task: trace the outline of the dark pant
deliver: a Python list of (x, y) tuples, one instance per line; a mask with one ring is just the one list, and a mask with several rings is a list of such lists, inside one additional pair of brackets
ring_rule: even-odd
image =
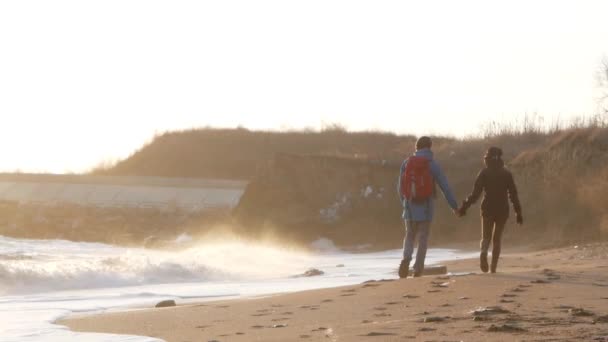
[(487, 217), (483, 216), (482, 219), (482, 239), (480, 245), (482, 253), (487, 253), (491, 242), (492, 242), (492, 257), (497, 260), (500, 254), (501, 250), (501, 240), (504, 229), (507, 219), (507, 217)]

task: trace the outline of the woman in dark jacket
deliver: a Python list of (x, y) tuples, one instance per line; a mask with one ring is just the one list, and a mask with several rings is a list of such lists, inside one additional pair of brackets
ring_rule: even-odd
[(502, 149), (495, 147), (490, 147), (484, 156), (485, 168), (480, 171), (474, 185), (473, 191), (463, 203), (459, 211), (461, 215), (465, 215), (468, 208), (475, 203), (483, 192), (484, 196), (481, 206), (482, 228), (481, 250), (480, 257), (480, 268), (485, 274), (489, 269), (487, 255), (490, 243), (492, 240), (492, 251), (491, 272), (495, 274), (501, 250), (501, 239), (504, 228), (509, 215), (509, 205), (508, 200), (510, 199), (516, 214), (516, 220), (519, 225), (523, 224), (523, 219), (521, 206), (519, 201), (517, 191), (512, 174), (504, 167), (504, 163), (502, 159)]

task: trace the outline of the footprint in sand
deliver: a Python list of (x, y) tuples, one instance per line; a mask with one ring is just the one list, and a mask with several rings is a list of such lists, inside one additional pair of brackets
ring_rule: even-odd
[(391, 317), (392, 315), (388, 313), (384, 312), (381, 313), (375, 314), (373, 315), (376, 317)]
[(324, 327), (320, 327), (316, 329), (311, 330), (313, 331), (311, 332), (317, 332), (326, 331), (330, 328)]
[(309, 335), (300, 335), (299, 337), (304, 339), (305, 338), (310, 338), (313, 336)]
[(334, 301), (331, 299), (324, 299), (326, 300), (322, 300), (321, 303), (329, 303)]
[(352, 293), (358, 291), (355, 289), (344, 289), (346, 290), (342, 290), (341, 292), (346, 293)]
[(426, 327), (423, 327), (418, 329), (419, 332), (432, 332), (437, 330), (438, 329)]
[(284, 312), (282, 313), (280, 314), (282, 315), (293, 315), (293, 312)]
[(256, 329), (262, 329), (265, 327), (261, 325), (253, 325), (255, 326), (251, 326), (251, 328)]
[(447, 317), (431, 316), (429, 317), (425, 317), (422, 321), (422, 323), (434, 323), (443, 322), (447, 320), (449, 318)]
[(518, 296), (514, 294), (513, 294), (504, 294), (500, 297), (505, 298), (513, 298)]
[(442, 292), (440, 290), (436, 289), (434, 290), (429, 290), (426, 292), (431, 293), (435, 293)]
[(360, 335), (358, 336), (371, 337), (388, 336), (393, 336), (397, 335), (393, 333), (375, 332), (371, 332), (369, 333), (364, 335)]
[(504, 299), (500, 300), (500, 303), (512, 303), (516, 302), (513, 300)]
[(253, 317), (257, 317), (268, 316), (271, 314), (269, 313), (256, 313), (258, 314), (254, 314), (250, 315)]
[(396, 305), (404, 303), (402, 302), (389, 302), (385, 303), (385, 305)]
[(362, 287), (362, 288), (366, 288), (375, 287), (381, 286), (381, 284), (373, 283), (366, 283), (368, 284), (364, 284)]
[(411, 299), (415, 299), (420, 297), (418, 295), (414, 295), (406, 294), (408, 295), (403, 295), (402, 298)]
[(275, 322), (279, 322), (289, 320), (289, 318), (276, 318), (278, 319), (273, 319), (270, 321)]
[(348, 293), (340, 295), (342, 297), (346, 297), (355, 296), (355, 294), (353, 293)]

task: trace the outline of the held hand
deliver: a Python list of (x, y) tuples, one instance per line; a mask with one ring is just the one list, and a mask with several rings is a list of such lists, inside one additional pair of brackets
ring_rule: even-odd
[(516, 217), (516, 221), (518, 225), (523, 225), (523, 217), (521, 213), (518, 213)]
[(464, 215), (460, 209), (454, 209), (452, 210), (455, 216), (459, 217), (459, 218), (464, 216)]

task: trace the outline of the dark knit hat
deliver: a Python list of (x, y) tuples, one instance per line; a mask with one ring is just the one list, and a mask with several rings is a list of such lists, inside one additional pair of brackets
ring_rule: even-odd
[(487, 160), (491, 160), (490, 159), (496, 160), (501, 159), (503, 152), (500, 148), (496, 147), (490, 147), (486, 152), (485, 156), (483, 157)]
[(431, 148), (432, 146), (432, 141), (430, 137), (426, 136), (423, 136), (419, 138), (416, 143), (416, 150), (419, 150), (425, 148)]

